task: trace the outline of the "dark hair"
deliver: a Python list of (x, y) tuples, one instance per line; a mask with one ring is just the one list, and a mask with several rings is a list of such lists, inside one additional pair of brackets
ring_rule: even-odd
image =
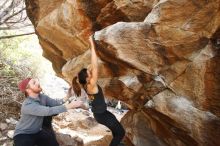
[(80, 84), (85, 85), (87, 83), (86, 78), (88, 77), (87, 70), (88, 69), (84, 68), (78, 73), (78, 79)]
[[(72, 81), (72, 88), (74, 92), (78, 97), (81, 96), (81, 88), (79, 84), (78, 82), (77, 84), (77, 77), (74, 77)], [(70, 89), (69, 92), (71, 91)]]

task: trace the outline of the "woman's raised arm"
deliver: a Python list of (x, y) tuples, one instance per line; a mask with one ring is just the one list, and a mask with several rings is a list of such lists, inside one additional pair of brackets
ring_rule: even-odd
[(95, 51), (96, 47), (93, 36), (92, 34), (89, 38), (90, 43), (91, 47), (91, 74), (90, 85), (94, 86), (95, 85), (96, 85), (98, 78), (98, 61), (97, 56)]

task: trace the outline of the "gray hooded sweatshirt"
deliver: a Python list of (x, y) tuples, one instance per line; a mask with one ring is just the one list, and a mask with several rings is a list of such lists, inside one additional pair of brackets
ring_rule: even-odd
[(16, 125), (14, 136), (18, 135), (19, 134), (33, 134), (37, 133), (42, 129), (42, 125), (44, 116), (50, 116), (56, 114), (57, 114), (68, 111), (64, 105), (61, 105), (64, 103), (63, 100), (56, 100), (49, 97), (43, 94), (40, 94), (38, 98), (27, 97), (24, 101), (21, 108), (21, 117), (19, 121)]

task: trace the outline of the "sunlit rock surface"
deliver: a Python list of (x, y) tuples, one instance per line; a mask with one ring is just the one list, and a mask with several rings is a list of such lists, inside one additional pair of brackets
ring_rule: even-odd
[(97, 45), (97, 53), (99, 57), (99, 64), (100, 84), (103, 88), (107, 97), (112, 97), (121, 100), (131, 109), (123, 119), (122, 122), (126, 130), (126, 136), (133, 145), (142, 146), (168, 145), (175, 146), (215, 146), (220, 145), (220, 69), (218, 66), (220, 62), (220, 0), (196, 0), (119, 0), (47, 0), (26, 0), (27, 9), (28, 15), (35, 27), (41, 45), (44, 50), (43, 55), (53, 63), (53, 67), (57, 74), (66, 80), (70, 82), (75, 75), (82, 67), (86, 67), (90, 62), (90, 57), (88, 36), (94, 32)]

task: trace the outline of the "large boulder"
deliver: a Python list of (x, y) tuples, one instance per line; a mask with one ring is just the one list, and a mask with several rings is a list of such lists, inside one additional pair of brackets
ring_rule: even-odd
[(97, 46), (96, 51), (99, 57), (99, 83), (103, 88), (106, 96), (120, 100), (131, 110), (127, 114), (121, 121), (126, 129), (126, 135), (133, 144), (139, 146), (154, 145), (193, 146), (197, 145), (204, 146), (215, 146), (220, 145), (220, 132), (219, 128), (220, 124), (220, 69), (217, 67), (220, 62), (220, 0), (212, 0), (208, 1), (200, 0), (151, 0), (147, 1), (139, 0), (59, 0), (52, 1), (38, 0), (25, 0), (29, 17), (35, 27), (36, 33), (39, 37), (39, 41), (44, 51), (43, 55), (50, 60), (56, 73), (70, 83), (72, 79), (82, 67), (87, 67), (90, 62), (90, 56), (88, 36), (95, 32), (95, 39)]

